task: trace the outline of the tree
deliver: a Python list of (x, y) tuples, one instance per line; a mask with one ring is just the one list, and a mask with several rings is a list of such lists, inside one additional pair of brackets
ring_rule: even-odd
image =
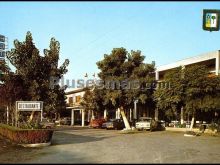
[(220, 79), (218, 76), (210, 77), (210, 75), (207, 67), (203, 65), (192, 65), (184, 68), (180, 67), (172, 70), (166, 73), (164, 77), (164, 81), (171, 84), (170, 88), (159, 89), (154, 92), (154, 97), (157, 102), (157, 107), (161, 109), (165, 110), (166, 114), (170, 110), (176, 111), (182, 107), (184, 107), (187, 113), (192, 114), (191, 130), (195, 119), (195, 115), (197, 111), (211, 111), (216, 110), (220, 108), (219, 101), (220, 91), (219, 93), (220, 85)]
[[(65, 101), (63, 101), (65, 96), (64, 89), (58, 85), (50, 84), (51, 77), (55, 77), (60, 78), (67, 72), (67, 68), (69, 61), (67, 58), (64, 63), (58, 68), (58, 64), (60, 47), (60, 43), (53, 38), (51, 39), (49, 49), (44, 49), (44, 56), (40, 56), (39, 51), (35, 46), (33, 42), (32, 36), (30, 32), (27, 32), (26, 38), (24, 42), (21, 42), (15, 39), (14, 44), (15, 48), (8, 52), (7, 57), (12, 65), (16, 68), (16, 72), (14, 74), (21, 80), (22, 92), (21, 98), (17, 97), (16, 96), (16, 100), (33, 101), (44, 101), (44, 108), (47, 113), (51, 111), (58, 110), (59, 108), (63, 109), (65, 106)], [(29, 121), (31, 121), (33, 117), (34, 113), (32, 113)]]
[(141, 51), (132, 51), (128, 53), (125, 48), (114, 48), (110, 55), (105, 54), (103, 60), (97, 62), (98, 68), (100, 69), (100, 73), (98, 74), (100, 78), (105, 84), (105, 88), (103, 89), (103, 93), (104, 105), (111, 103), (115, 108), (119, 108), (124, 122), (127, 130), (131, 128), (125, 115), (125, 110), (132, 106), (135, 100), (139, 100), (143, 103), (148, 101), (152, 101), (152, 97), (151, 97), (153, 89), (146, 89), (146, 83), (151, 83), (155, 80), (152, 74), (154, 71), (154, 64), (145, 64), (144, 61), (145, 57), (141, 53)]
[(156, 91), (155, 89), (154, 95), (154, 99), (155, 99), (157, 103), (156, 104), (158, 109), (164, 111), (165, 115), (169, 118), (175, 116), (177, 116), (176, 115), (178, 111), (184, 104), (185, 92), (184, 94), (185, 89), (185, 85), (183, 80), (183, 76), (182, 67), (178, 67), (178, 68), (173, 69), (168, 72), (164, 75), (164, 83), (168, 84), (170, 84), (164, 87), (161, 87), (158, 84), (158, 87)]
[(94, 112), (96, 108), (96, 106), (95, 93), (93, 92), (89, 89), (87, 90), (86, 90), (84, 95), (80, 104), (81, 104), (88, 113), (89, 111), (91, 115), (91, 112)]
[(193, 115), (191, 129), (192, 129), (196, 112), (199, 111), (211, 111), (216, 110), (220, 108), (219, 103), (220, 99), (219, 98), (220, 81), (219, 77), (209, 77), (209, 72), (207, 67), (203, 65), (193, 65), (195, 66), (190, 66), (185, 68), (184, 73), (185, 76), (184, 79), (186, 85), (185, 96), (185, 106), (187, 111), (189, 112)]

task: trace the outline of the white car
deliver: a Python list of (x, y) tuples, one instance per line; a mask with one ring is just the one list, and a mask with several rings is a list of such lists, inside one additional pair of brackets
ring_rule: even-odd
[(141, 117), (139, 121), (137, 122), (136, 123), (136, 129), (141, 130), (150, 130), (152, 121), (152, 118), (148, 117)]

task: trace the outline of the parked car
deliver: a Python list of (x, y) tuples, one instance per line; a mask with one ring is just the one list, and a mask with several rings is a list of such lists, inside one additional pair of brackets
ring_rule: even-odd
[(41, 127), (45, 129), (51, 129), (55, 128), (55, 123), (50, 121), (49, 119), (45, 118), (44, 117), (40, 123)]
[(89, 124), (90, 127), (95, 128), (101, 128), (103, 123), (107, 121), (106, 120), (102, 118), (100, 119), (92, 119)]
[(102, 128), (111, 129), (115, 129), (119, 130), (125, 128), (125, 127), (124, 123), (122, 119), (110, 119), (110, 120), (102, 124)]
[(69, 117), (65, 117), (61, 119), (60, 122), (61, 125), (71, 125), (71, 118)]
[(163, 131), (167, 128), (165, 128), (165, 124), (164, 121), (159, 120), (159, 121), (152, 120), (151, 123), (150, 131)]
[(151, 128), (152, 118), (150, 117), (141, 117), (139, 121), (138, 122), (137, 121), (135, 125), (138, 130), (150, 130)]

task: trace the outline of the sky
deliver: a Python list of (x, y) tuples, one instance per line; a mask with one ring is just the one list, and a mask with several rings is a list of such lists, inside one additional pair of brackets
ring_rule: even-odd
[(157, 66), (167, 64), (204, 53), (220, 49), (220, 32), (211, 32), (202, 30), (202, 15), (203, 9), (220, 9), (220, 2), (132, 2), (38, 2), (4, 2), (0, 1), (0, 12), (1, 18), (0, 33), (8, 37), (9, 45), (9, 50), (14, 48), (13, 42), (16, 38), (20, 41), (24, 41), (27, 30), (31, 32), (35, 44), (42, 54), (44, 49), (49, 47), (50, 40), (53, 36), (59, 41), (61, 47), (59, 65), (66, 59), (70, 59), (70, 63), (68, 67), (68, 72), (65, 76), (66, 79), (79, 79), (84, 77), (85, 73), (88, 73), (89, 78), (92, 78), (92, 74), (99, 72), (96, 62), (102, 60), (105, 54), (110, 54), (113, 48), (124, 47), (129, 51), (134, 50), (141, 50), (142, 54), (146, 56), (145, 62), (148, 63), (155, 61)]

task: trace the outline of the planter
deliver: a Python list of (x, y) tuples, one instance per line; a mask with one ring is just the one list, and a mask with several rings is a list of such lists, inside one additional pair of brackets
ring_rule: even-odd
[(26, 146), (35, 146), (33, 147), (40, 146), (47, 146), (51, 144), (51, 142), (52, 136), (54, 131), (50, 129), (21, 129), (3, 124), (0, 124), (0, 135), (10, 140), (10, 141), (19, 145)]

